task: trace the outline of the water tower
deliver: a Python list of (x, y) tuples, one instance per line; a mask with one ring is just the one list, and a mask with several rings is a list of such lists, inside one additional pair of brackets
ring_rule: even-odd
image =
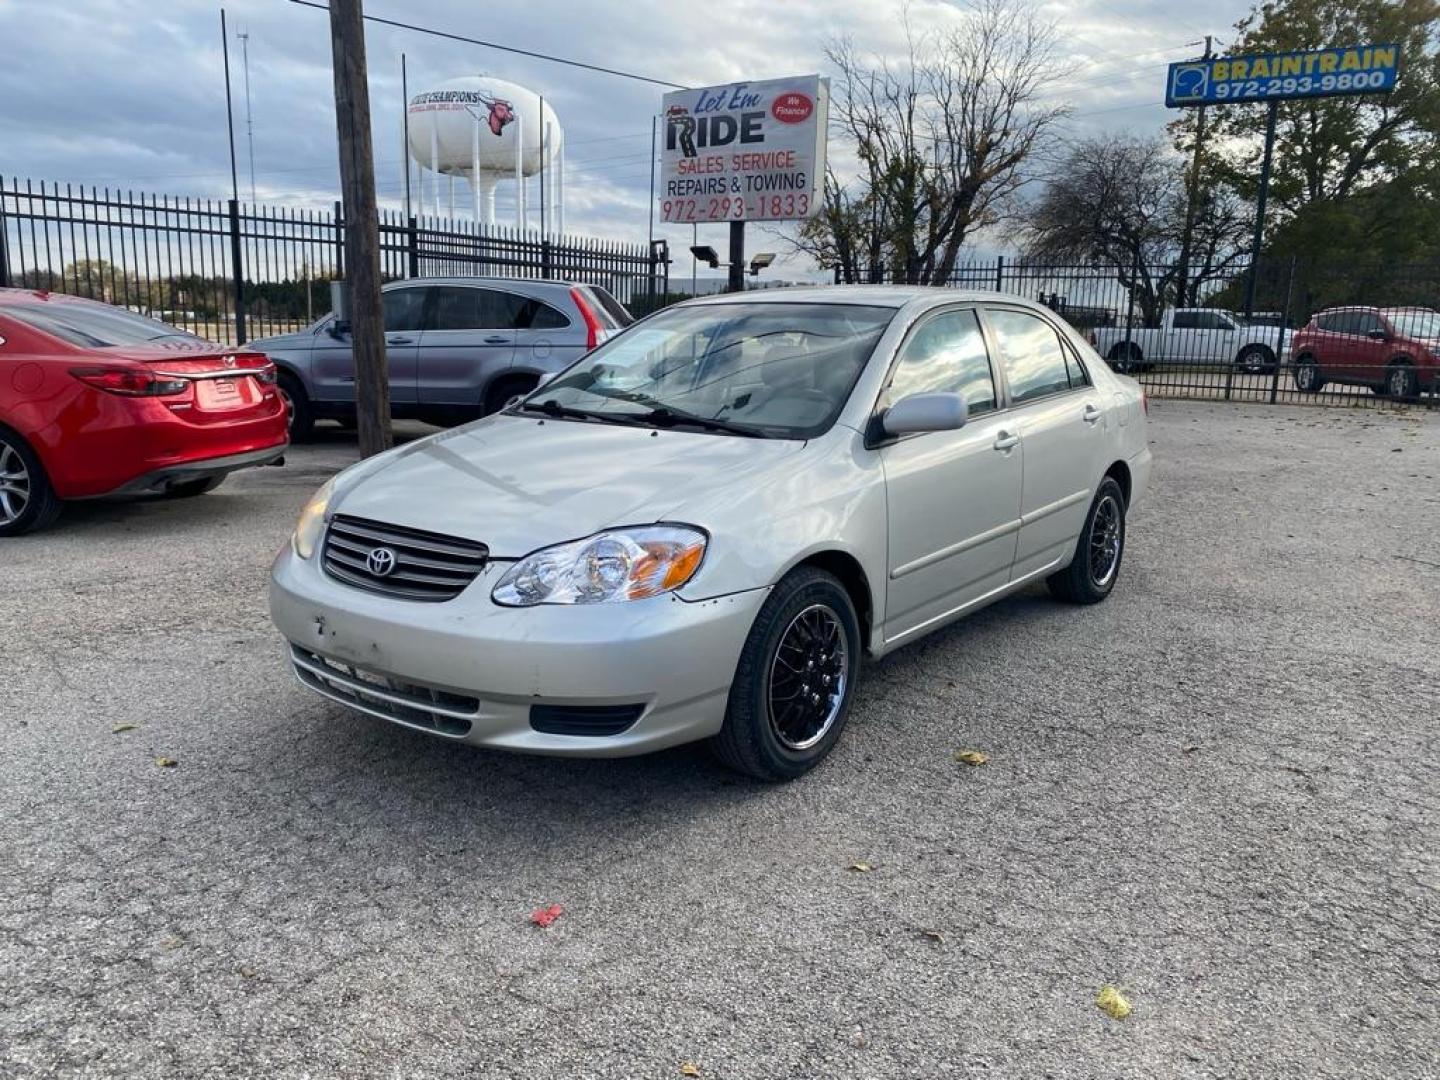
[(501, 180), (513, 180), (516, 185), (516, 226), (523, 229), (527, 223), (525, 178), (542, 174), (545, 226), (549, 232), (563, 232), (563, 134), (553, 109), (534, 92), (510, 82), (486, 76), (456, 77), (412, 97), (408, 103), (409, 153), (421, 167), (421, 201), (424, 205), (424, 176), (427, 169), (432, 177), (432, 206), (440, 214), (440, 176), (451, 177), (450, 212), (455, 214), (453, 178), (460, 175), (470, 182), (476, 219), (487, 226), (495, 223), (495, 190)]

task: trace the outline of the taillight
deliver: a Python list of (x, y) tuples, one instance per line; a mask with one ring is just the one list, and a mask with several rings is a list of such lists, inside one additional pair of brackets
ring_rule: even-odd
[(71, 374), (86, 384), (106, 392), (122, 396), (138, 397), (145, 396), (167, 396), (185, 393), (189, 386), (188, 379), (162, 378), (144, 370), (129, 368), (91, 367), (71, 369)]
[(263, 384), (274, 384), (277, 379), (277, 370), (274, 364), (268, 358), (261, 354), (237, 355), (236, 360), (237, 374), (250, 375)]
[(1142, 391), (1141, 398), (1143, 411), (1148, 418), (1148, 394)]
[(594, 349), (599, 343), (599, 338), (604, 328), (578, 288), (571, 288), (570, 294), (586, 325), (587, 331), (587, 349)]

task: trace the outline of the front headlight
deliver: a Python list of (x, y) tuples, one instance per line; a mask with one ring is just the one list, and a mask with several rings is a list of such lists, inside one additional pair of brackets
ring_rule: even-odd
[(491, 598), (505, 606), (530, 606), (540, 604), (588, 604), (643, 599), (679, 589), (695, 575), (708, 544), (706, 534), (692, 526), (656, 525), (604, 531), (587, 538), (534, 552), (514, 564), (497, 583)]
[(327, 511), (334, 486), (333, 479), (324, 484), (309, 501), (301, 511), (292, 540), (292, 546), (296, 555), (303, 559), (308, 559), (312, 556), (324, 530)]

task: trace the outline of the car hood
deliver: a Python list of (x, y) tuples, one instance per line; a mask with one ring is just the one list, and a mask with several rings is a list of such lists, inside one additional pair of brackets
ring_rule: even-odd
[(267, 337), (248, 341), (245, 350), (264, 353), (309, 347), (314, 344), (314, 335), (308, 332), (301, 332)]
[(335, 512), (484, 542), (496, 558), (518, 558), (538, 548), (588, 535), (608, 527), (665, 520), (681, 503), (710, 496), (728, 486), (743, 489), (749, 479), (797, 455), (805, 443), (692, 432), (500, 415), (396, 449), (379, 462), (360, 463), (350, 485), (342, 475), (332, 506)]

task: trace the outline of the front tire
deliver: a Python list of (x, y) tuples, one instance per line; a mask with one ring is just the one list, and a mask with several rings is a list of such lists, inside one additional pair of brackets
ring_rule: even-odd
[(1093, 604), (1102, 601), (1109, 595), (1118, 579), (1124, 549), (1126, 508), (1123, 492), (1113, 477), (1107, 476), (1100, 485), (1088, 514), (1069, 567), (1047, 578), (1047, 584), (1052, 594), (1058, 599), (1077, 604)]
[(1395, 401), (1412, 401), (1419, 397), (1419, 380), (1414, 368), (1406, 361), (1397, 361), (1387, 369), (1384, 387), (1385, 395)]
[(487, 416), (508, 407), (533, 390), (538, 385), (538, 379), (527, 376), (516, 376), (499, 379), (486, 391), (481, 416)]
[(297, 443), (307, 442), (312, 439), (316, 416), (303, 386), (295, 376), (286, 371), (279, 374), (277, 382), (278, 391), (287, 411), (287, 422), (291, 441)]
[(1325, 381), (1321, 374), (1318, 364), (1314, 357), (1306, 355), (1298, 358), (1294, 372), (1294, 379), (1297, 390), (1303, 393), (1319, 393), (1325, 385)]
[(8, 429), (0, 427), (0, 537), (16, 536), (43, 529), (54, 521), (61, 509), (61, 503), (49, 482), (39, 458), (23, 439)]
[(713, 752), (730, 769), (772, 783), (797, 778), (820, 762), (832, 749), (844, 728), (859, 673), (861, 646), (858, 618), (848, 593), (834, 575), (806, 566), (791, 572), (776, 585), (758, 614), (743, 649), (730, 692), (724, 727), (709, 743)]

